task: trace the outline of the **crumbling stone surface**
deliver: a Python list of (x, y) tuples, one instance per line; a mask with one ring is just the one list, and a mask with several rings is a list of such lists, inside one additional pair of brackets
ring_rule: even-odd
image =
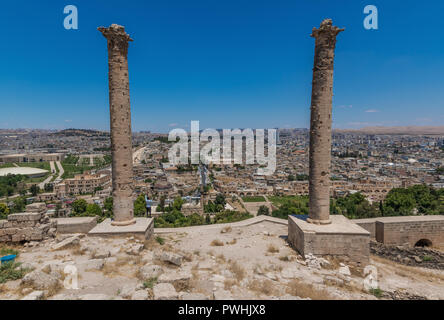
[(371, 253), (402, 264), (412, 266), (418, 266), (427, 268), (444, 270), (444, 253), (440, 251), (428, 248), (404, 246), (397, 246), (387, 245), (374, 241), (373, 240), (370, 244)]
[(160, 283), (155, 285), (153, 289), (154, 299), (157, 300), (177, 300), (178, 298), (178, 294), (176, 290), (172, 284), (168, 283)]
[(49, 217), (45, 214), (46, 206), (44, 203), (34, 203), (26, 207), (27, 212), (8, 215), (7, 220), (0, 220), (0, 242), (15, 242), (13, 243), (28, 241), (40, 241), (55, 237), (56, 233), (57, 221), (51, 221)]
[(311, 109), (310, 134), (309, 163), (310, 173), (309, 175), (310, 215), (310, 222), (317, 223), (329, 223), (330, 197), (330, 179), (331, 157), (331, 138), (333, 82), (333, 76), (334, 54), (337, 34), (344, 30), (333, 26), (331, 19), (326, 19), (321, 24), (319, 29), (313, 27), (312, 36), (316, 39), (312, 86)]
[(163, 251), (165, 252), (156, 253), (155, 258), (159, 260), (164, 262), (168, 262), (175, 265), (180, 266), (181, 266), (183, 257), (181, 255), (170, 252), (167, 252)]

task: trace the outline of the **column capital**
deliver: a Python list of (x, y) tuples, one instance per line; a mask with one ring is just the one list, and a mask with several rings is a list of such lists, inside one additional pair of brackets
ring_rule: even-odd
[(345, 30), (344, 28), (339, 28), (335, 26), (333, 26), (332, 21), (331, 19), (326, 19), (321, 22), (319, 29), (315, 27), (313, 28), (311, 36), (312, 37), (316, 38), (324, 36), (329, 37), (335, 37), (341, 32)]
[(103, 27), (99, 27), (98, 29), (108, 41), (108, 48), (109, 52), (118, 51), (123, 55), (126, 55), (128, 50), (128, 43), (133, 40), (125, 31), (124, 27), (116, 24), (112, 24), (109, 28)]
[(121, 26), (116, 24), (112, 24), (109, 28), (103, 27), (99, 27), (98, 29), (103, 35), (103, 36), (109, 40), (117, 40), (129, 42), (134, 40), (125, 32), (125, 30), (124, 26)]

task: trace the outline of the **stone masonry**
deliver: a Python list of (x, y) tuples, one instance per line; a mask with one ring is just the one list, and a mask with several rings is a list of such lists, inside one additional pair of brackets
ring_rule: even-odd
[(335, 256), (359, 265), (366, 265), (369, 261), (369, 247), (370, 233), (341, 215), (330, 216), (330, 184), (332, 117), (333, 76), (334, 54), (337, 34), (344, 30), (334, 26), (329, 18), (321, 22), (320, 29), (313, 28), (311, 36), (315, 38), (315, 52), (313, 74), (310, 133), (309, 170), (309, 216), (297, 215), (288, 217), (288, 241), (301, 255), (305, 256), (309, 254), (317, 256)]
[(7, 220), (0, 220), (0, 242), (11, 242), (34, 241), (40, 241), (51, 237), (55, 237), (57, 229), (57, 221), (50, 221), (50, 217), (46, 215), (46, 205), (43, 203), (34, 203), (26, 207), (26, 212), (23, 213), (9, 214)]
[(107, 40), (108, 46), (109, 80), (110, 122), (112, 154), (112, 174), (113, 196), (113, 206), (114, 220), (111, 225), (122, 226), (129, 225), (135, 223), (133, 212), (133, 177), (132, 144), (131, 118), (129, 88), (128, 63), (127, 57), (128, 49), (128, 42), (133, 41), (125, 31), (123, 26), (112, 24), (109, 28), (99, 27), (98, 29), (104, 36)]
[(444, 216), (440, 215), (431, 215), (429, 216), (410, 216), (386, 217), (378, 219), (375, 224), (375, 237), (377, 241), (385, 244), (392, 245), (408, 244), (411, 246), (415, 246), (420, 240), (427, 240), (429, 246), (442, 246), (444, 243)]
[(319, 29), (313, 28), (311, 36), (315, 38), (315, 52), (313, 73), (311, 107), (310, 137), (309, 160), (309, 193), (310, 197), (309, 204), (310, 212), (308, 222), (319, 224), (327, 224), (331, 223), (329, 218), (330, 202), (330, 178), (331, 156), (331, 139), (333, 80), (334, 53), (337, 34), (344, 30), (332, 25), (332, 20), (326, 19), (321, 24)]

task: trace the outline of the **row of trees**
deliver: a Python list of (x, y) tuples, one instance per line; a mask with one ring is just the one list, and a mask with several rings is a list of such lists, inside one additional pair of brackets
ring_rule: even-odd
[[(384, 201), (371, 203), (360, 193), (349, 194), (346, 196), (331, 200), (330, 209), (331, 214), (341, 214), (351, 219), (358, 218), (368, 218), (386, 216), (402, 216), (418, 214), (421, 215), (429, 215), (444, 214), (444, 189), (438, 189), (425, 185), (417, 185), (407, 188), (393, 188), (387, 195)], [(308, 196), (294, 196), (281, 199), (279, 209), (273, 211), (271, 215), (275, 217), (284, 218), (291, 214), (309, 214)], [(260, 214), (267, 214), (266, 210), (262, 208)]]

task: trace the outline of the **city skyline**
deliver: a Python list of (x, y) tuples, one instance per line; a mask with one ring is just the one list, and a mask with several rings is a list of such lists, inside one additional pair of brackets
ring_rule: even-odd
[(110, 5), (105, 7), (83, 1), (75, 2), (79, 12), (79, 30), (63, 29), (63, 9), (66, 4), (55, 5), (49, 2), (29, 3), (25, 7), (8, 3), (2, 12), (0, 22), (10, 49), (2, 52), (2, 60), (6, 62), (0, 80), (3, 101), (0, 128), (25, 128), (56, 129), (75, 128), (109, 130), (107, 78), (106, 50), (97, 26), (121, 23), (135, 40), (129, 46), (130, 85), (133, 131), (167, 132), (176, 127), (189, 129), (190, 120), (199, 120), (204, 128), (308, 128), (314, 41), (310, 36), (311, 28), (324, 18), (332, 18), (335, 24), (346, 29), (338, 38), (335, 66), (333, 109), (333, 127), (338, 128), (359, 128), (369, 126), (438, 126), (444, 124), (444, 117), (440, 92), (441, 80), (439, 76), (444, 64), (441, 58), (444, 36), (439, 31), (439, 13), (444, 5), (437, 1), (432, 1), (436, 11), (413, 1), (405, 1), (402, 6), (373, 0), (379, 14), (379, 30), (366, 30), (363, 25), (365, 1), (343, 1), (334, 2), (318, 1), (309, 4), (265, 1), (255, 4), (227, 2), (223, 4), (210, 4), (195, 0), (186, 4), (175, 1), (164, 4), (143, 4), (129, 0), (125, 9)]

